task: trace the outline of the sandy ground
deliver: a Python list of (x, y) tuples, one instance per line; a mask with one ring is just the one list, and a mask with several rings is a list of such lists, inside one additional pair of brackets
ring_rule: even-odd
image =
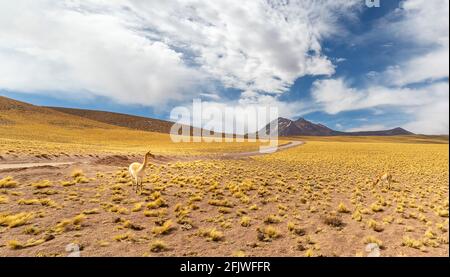
[[(246, 152), (231, 154), (190, 158), (158, 156), (150, 162), (154, 165), (148, 169), (143, 192), (137, 195), (133, 190), (125, 169), (132, 162), (141, 160), (136, 156), (107, 155), (84, 157), (76, 157), (66, 161), (61, 160), (28, 164), (15, 161), (2, 161), (4, 168), (0, 170), (0, 179), (10, 175), (17, 182), (17, 186), (2, 189), (3, 202), (0, 214), (30, 213), (34, 216), (26, 223), (16, 227), (0, 226), (0, 256), (67, 256), (66, 246), (72, 243), (81, 249), (81, 256), (313, 256), (366, 256), (364, 238), (368, 236), (383, 237), (382, 256), (448, 256), (448, 243), (419, 249), (400, 246), (407, 225), (388, 224), (389, 233), (370, 230), (365, 223), (353, 221), (351, 212), (337, 216), (339, 222), (328, 224), (321, 211), (311, 212), (317, 204), (303, 201), (305, 190), (295, 188), (293, 179), (277, 184), (281, 172), (295, 172), (308, 178), (312, 168), (301, 164), (291, 168), (281, 163), (273, 163), (268, 167), (266, 162), (255, 158), (260, 152)], [(323, 207), (333, 211), (341, 201), (348, 204), (348, 196), (337, 186), (328, 192), (331, 201)], [(244, 185), (250, 177), (258, 183), (254, 188), (248, 190), (249, 202), (244, 198), (238, 198), (232, 188), (233, 183)], [(417, 234), (424, 234), (428, 228), (417, 220), (405, 218)], [(67, 186), (61, 184), (71, 181), (75, 170), (81, 170), (86, 181)], [(320, 185), (313, 180), (308, 182), (312, 198), (319, 197), (314, 190), (323, 191)], [(260, 231), (272, 226), (279, 235), (273, 238), (266, 238)], [(54, 201), (54, 205), (40, 204), (19, 204), (33, 199)], [(293, 142), (280, 147), (279, 151), (301, 146), (302, 142)], [(372, 217), (381, 222), (387, 213), (373, 213)], [(39, 188), (34, 184), (49, 179), (50, 186)], [(167, 222), (172, 222), (166, 233), (157, 233)], [(367, 204), (375, 201), (369, 192), (364, 197)], [(252, 218), (248, 226), (241, 224), (244, 216)], [(84, 214), (84, 219), (78, 223), (73, 220), (80, 214)], [(160, 240), (164, 246), (162, 250), (155, 249)], [(259, 174), (247, 169), (251, 163), (252, 170), (260, 168)], [(58, 227), (63, 222), (68, 223), (61, 231)], [(325, 185), (328, 181), (325, 176), (320, 178)], [(430, 213), (423, 213), (429, 218), (436, 217)], [(295, 227), (289, 227), (289, 222), (295, 222)], [(448, 236), (447, 232), (435, 236)], [(448, 220), (444, 227), (448, 229)]]

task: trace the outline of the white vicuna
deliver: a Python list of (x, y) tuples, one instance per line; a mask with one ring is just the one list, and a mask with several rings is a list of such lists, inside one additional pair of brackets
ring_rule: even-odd
[(142, 179), (143, 179), (149, 156), (150, 157), (154, 158), (154, 155), (150, 153), (150, 151), (145, 154), (143, 163), (133, 162), (129, 167), (129, 173), (132, 179), (132, 187), (136, 187), (135, 192), (136, 190), (136, 194), (140, 188), (142, 191)]
[(388, 173), (384, 173), (384, 174), (378, 177), (374, 180), (373, 185), (376, 186), (379, 184), (384, 185), (382, 184), (386, 185), (389, 190), (391, 189), (391, 185), (393, 181), (392, 179), (392, 175)]

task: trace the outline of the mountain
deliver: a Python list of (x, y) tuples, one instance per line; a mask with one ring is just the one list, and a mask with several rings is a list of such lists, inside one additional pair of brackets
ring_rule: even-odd
[[(316, 124), (309, 121), (303, 118), (299, 118), (299, 119), (295, 121), (288, 119), (279, 117), (277, 120), (278, 122), (278, 135), (281, 136), (384, 136), (407, 135), (412, 135), (414, 134), (401, 128), (396, 128), (388, 130), (372, 131), (350, 132), (345, 132), (337, 131), (333, 130), (322, 124)], [(266, 130), (267, 135), (269, 128), (269, 123), (260, 131)]]
[(302, 118), (300, 118), (293, 123), (301, 130), (301, 134), (303, 135), (322, 136), (331, 136), (336, 134), (336, 131), (333, 130), (321, 124), (315, 124)]
[[(334, 131), (325, 126), (321, 124), (314, 124), (302, 118), (295, 121), (290, 120), (285, 118), (279, 117), (278, 120), (278, 136), (299, 136), (303, 135), (320, 136), (329, 136), (334, 135)], [(268, 133), (269, 125), (265, 127), (266, 129), (266, 133)]]
[(145, 131), (164, 133), (170, 133), (171, 126), (175, 123), (168, 121), (132, 115), (110, 112), (93, 110), (79, 109), (70, 108), (52, 107), (46, 107), (56, 111), (81, 117), (112, 125), (133, 129)]
[[(45, 107), (50, 109), (67, 114), (73, 115), (104, 123), (111, 125), (132, 129), (144, 131), (161, 133), (168, 134), (171, 132), (171, 127), (173, 126), (174, 122), (163, 120), (139, 116), (125, 114), (112, 112), (93, 110), (71, 108), (53, 107)], [(194, 131), (202, 132), (204, 130), (188, 126), (191, 136)], [(220, 134), (220, 136), (224, 137), (224, 134)], [(215, 133), (212, 131), (211, 135)]]
[(414, 133), (408, 131), (402, 128), (398, 127), (396, 128), (387, 130), (375, 131), (369, 131), (349, 132), (339, 132), (345, 134), (343, 135), (360, 136), (388, 136), (407, 135), (414, 135)]
[[(32, 125), (37, 126), (50, 126), (75, 129), (92, 128), (107, 129), (116, 128), (116, 126), (109, 125), (104, 123), (64, 113), (44, 107), (38, 106), (4, 97), (0, 95), (0, 126), (28, 126)], [(6, 132), (6, 129), (1, 130)]]

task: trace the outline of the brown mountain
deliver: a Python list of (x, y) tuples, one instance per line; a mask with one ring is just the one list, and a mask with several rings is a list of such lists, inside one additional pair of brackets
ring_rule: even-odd
[[(406, 135), (411, 135), (414, 134), (401, 128), (396, 128), (388, 130), (372, 131), (350, 132), (345, 132), (337, 131), (333, 130), (322, 124), (316, 124), (309, 121), (303, 118), (299, 118), (299, 119), (295, 121), (289, 119), (278, 117), (278, 135), (281, 136), (383, 136)], [(268, 134), (269, 124), (264, 128)]]
[[(80, 109), (71, 108), (53, 107), (45, 107), (50, 109), (67, 114), (75, 115), (81, 117), (112, 125), (138, 130), (162, 133), (170, 133), (172, 127), (174, 122), (163, 120), (119, 113), (103, 111)], [(194, 130), (202, 132), (202, 129), (194, 128), (189, 126), (190, 130), (190, 134), (192, 135)], [(224, 138), (224, 133), (220, 135)]]
[(67, 128), (75, 128), (79, 129), (86, 128), (99, 128), (104, 129), (117, 128), (117, 127), (100, 122), (60, 112), (56, 110), (31, 104), (0, 96), (0, 128), (3, 126), (28, 125), (37, 125), (42, 124), (46, 126), (55, 126)]
[(156, 132), (163, 133), (170, 133), (171, 126), (175, 123), (168, 121), (144, 117), (125, 114), (110, 112), (93, 110), (77, 109), (72, 108), (50, 107), (46, 107), (63, 113), (74, 115), (109, 124), (128, 128), (146, 131)]
[(388, 136), (407, 135), (414, 135), (414, 133), (408, 131), (402, 128), (398, 127), (396, 128), (387, 130), (375, 131), (369, 131), (349, 132), (339, 132), (344, 134), (342, 135), (357, 136)]

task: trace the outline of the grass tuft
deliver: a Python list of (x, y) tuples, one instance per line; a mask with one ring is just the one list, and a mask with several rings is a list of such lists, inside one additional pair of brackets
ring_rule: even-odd
[(6, 177), (0, 180), (0, 188), (14, 188), (18, 186), (18, 184), (14, 179), (13, 181), (13, 177), (9, 176)]

